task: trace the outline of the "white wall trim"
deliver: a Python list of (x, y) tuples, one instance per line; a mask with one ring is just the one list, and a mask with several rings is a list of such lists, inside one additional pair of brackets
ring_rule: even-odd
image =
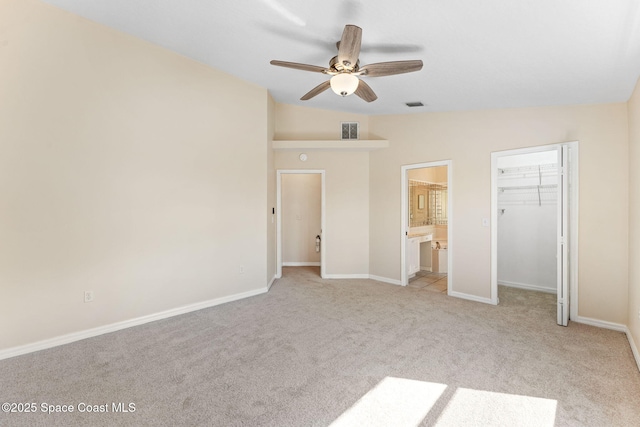
[(455, 291), (451, 291), (447, 294), (450, 296), (463, 299), (487, 304), (496, 305), (497, 305), (497, 301), (495, 302), (490, 298), (480, 297), (473, 295), (459, 292)]
[(367, 274), (327, 274), (322, 278), (329, 279), (369, 279), (371, 275)]
[(279, 279), (278, 278), (275, 274), (269, 282), (267, 286), (267, 290), (268, 292), (271, 288), (271, 287), (275, 281), (275, 280)]
[(380, 276), (373, 275), (369, 275), (370, 280), (375, 280), (381, 282), (390, 284), (394, 285), (398, 285), (401, 286), (401, 282), (400, 280), (388, 278)]
[(517, 282), (503, 281), (498, 281), (498, 285), (522, 289), (542, 292), (554, 294), (557, 294), (557, 289), (553, 288), (536, 285), (521, 283)]
[(577, 323), (587, 324), (588, 325), (621, 332), (625, 333), (629, 343), (636, 363), (639, 371), (640, 371), (640, 352), (637, 347), (630, 330), (626, 325), (585, 317), (580, 316), (576, 316), (576, 318), (571, 320)]
[(0, 360), (51, 348), (81, 340), (113, 332), (159, 320), (168, 318), (246, 298), (265, 293), (268, 291), (268, 286), (254, 290), (179, 307), (157, 313), (81, 331), (63, 335), (29, 344), (14, 347), (3, 350), (0, 350)]
[(626, 333), (628, 329), (626, 325), (595, 319), (581, 316), (577, 316), (574, 320), (573, 317), (571, 320), (579, 323), (588, 325), (617, 331)]
[(283, 262), (282, 265), (283, 266), (297, 267), (304, 266), (321, 266), (321, 262)]
[(627, 326), (626, 331), (625, 331), (634, 357), (639, 370), (640, 372), (640, 352), (639, 352), (632, 335), (630, 330), (629, 330)]

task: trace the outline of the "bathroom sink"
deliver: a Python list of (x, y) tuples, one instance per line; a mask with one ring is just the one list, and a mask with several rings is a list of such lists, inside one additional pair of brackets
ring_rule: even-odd
[(433, 234), (431, 233), (429, 234), (412, 234), (408, 235), (409, 240), (410, 239), (417, 239), (419, 243), (423, 243), (425, 242), (432, 241), (433, 239)]

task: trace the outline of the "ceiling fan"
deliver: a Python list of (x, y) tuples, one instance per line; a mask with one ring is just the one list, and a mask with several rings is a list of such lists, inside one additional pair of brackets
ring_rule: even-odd
[(328, 68), (312, 65), (275, 60), (269, 61), (273, 65), (307, 71), (318, 72), (332, 76), (329, 80), (322, 83), (301, 97), (301, 100), (308, 100), (330, 88), (337, 94), (344, 97), (354, 93), (367, 102), (375, 101), (377, 96), (368, 84), (358, 78), (362, 76), (373, 77), (387, 76), (418, 71), (422, 69), (424, 63), (420, 60), (412, 60), (385, 62), (371, 64), (360, 67), (359, 56), (361, 45), (362, 29), (354, 25), (346, 25), (343, 32), (341, 39), (337, 44), (339, 54), (330, 60)]

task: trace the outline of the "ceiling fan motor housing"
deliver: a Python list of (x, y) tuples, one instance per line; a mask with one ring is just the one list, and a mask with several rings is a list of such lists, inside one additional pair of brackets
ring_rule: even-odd
[(345, 64), (338, 62), (338, 56), (334, 56), (330, 61), (329, 67), (330, 71), (337, 73), (346, 72), (358, 72), (360, 63), (359, 58), (355, 65), (352, 66), (352, 64), (348, 62)]

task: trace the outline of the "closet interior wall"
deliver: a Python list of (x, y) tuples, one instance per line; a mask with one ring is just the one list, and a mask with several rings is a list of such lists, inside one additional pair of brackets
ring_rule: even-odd
[(527, 289), (556, 293), (557, 267), (556, 257), (557, 237), (556, 233), (557, 221), (557, 209), (558, 161), (556, 151), (510, 156), (499, 159), (498, 167), (498, 284)]

